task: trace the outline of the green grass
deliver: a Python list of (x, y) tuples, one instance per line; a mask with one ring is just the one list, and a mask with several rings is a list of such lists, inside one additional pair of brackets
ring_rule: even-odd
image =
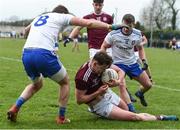
[[(60, 45), (59, 55), (64, 65), (67, 69), (70, 76), (71, 92), (70, 98), (68, 106), (67, 116), (71, 119), (71, 123), (66, 125), (57, 125), (55, 122), (55, 118), (57, 114), (58, 110), (58, 87), (55, 83), (48, 79), (44, 80), (44, 88), (38, 93), (30, 100), (24, 104), (18, 116), (18, 123), (10, 123), (6, 118), (6, 113), (9, 108), (16, 100), (25, 87), (30, 81), (27, 77), (23, 69), (21, 61), (21, 56), (24, 40), (8, 39), (0, 39), (0, 129), (27, 129), (31, 128), (36, 129), (40, 129), (44, 128), (49, 129), (64, 129), (62, 128), (71, 129), (83, 129), (87, 128), (92, 129), (160, 129), (180, 129), (180, 123), (178, 122), (163, 121), (163, 122), (157, 121), (159, 122), (138, 122), (114, 121), (100, 118), (88, 112), (86, 105), (77, 105), (75, 101), (74, 90), (75, 87), (74, 82), (74, 77), (77, 70), (88, 58), (87, 44), (80, 44), (80, 53), (71, 52), (71, 43), (65, 48)], [(135, 105), (136, 109), (140, 112), (146, 112), (151, 113), (156, 115), (161, 114), (174, 114), (180, 117), (180, 83), (179, 85), (180, 77), (180, 52), (163, 49), (150, 48), (146, 48), (147, 57), (148, 57), (151, 68), (153, 79), (155, 82), (155, 86), (146, 94), (146, 98), (149, 104), (148, 108), (140, 105), (139, 100)], [(138, 86), (137, 82), (127, 79), (127, 84), (130, 90), (133, 94), (137, 90)], [(112, 89), (116, 92), (118, 92), (117, 88)]]

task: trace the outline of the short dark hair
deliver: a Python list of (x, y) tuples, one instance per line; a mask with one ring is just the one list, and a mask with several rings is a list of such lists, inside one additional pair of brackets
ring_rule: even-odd
[(52, 12), (59, 13), (69, 14), (69, 13), (68, 9), (64, 6), (63, 5), (59, 5), (53, 9)]
[(103, 3), (105, 1), (103, 0), (93, 0), (94, 3)]
[(128, 24), (136, 23), (135, 22), (135, 17), (131, 14), (125, 14), (122, 19), (124, 21)]
[(108, 65), (110, 67), (113, 61), (111, 56), (110, 56), (105, 52), (99, 51), (101, 52), (98, 52), (94, 55), (93, 60), (96, 60), (97, 61), (99, 65)]

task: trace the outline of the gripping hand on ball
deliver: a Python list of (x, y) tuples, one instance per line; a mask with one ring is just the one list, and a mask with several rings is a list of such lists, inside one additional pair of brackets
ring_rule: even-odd
[(108, 85), (102, 85), (98, 90), (99, 94), (101, 95), (105, 94), (107, 89), (108, 89)]
[(115, 79), (112, 79), (107, 82), (105, 83), (110, 87), (120, 86), (119, 85), (119, 80)]

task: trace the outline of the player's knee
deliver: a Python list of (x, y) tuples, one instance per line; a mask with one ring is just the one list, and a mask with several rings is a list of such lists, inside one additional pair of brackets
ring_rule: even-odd
[(152, 82), (151, 81), (147, 82), (144, 86), (144, 88), (150, 89), (152, 86)]
[(122, 98), (118, 106), (124, 110), (127, 110), (128, 112), (129, 109), (126, 103), (125, 102), (124, 100), (123, 102)]
[(34, 91), (38, 91), (41, 87), (42, 89), (43, 83), (41, 77), (39, 80), (34, 83), (33, 82), (33, 87)]
[(148, 87), (150, 89), (152, 86), (152, 82), (150, 80), (147, 85), (147, 89)]
[(70, 80), (68, 75), (66, 75), (59, 83), (59, 85), (63, 86), (61, 85), (65, 85), (69, 84), (69, 80)]

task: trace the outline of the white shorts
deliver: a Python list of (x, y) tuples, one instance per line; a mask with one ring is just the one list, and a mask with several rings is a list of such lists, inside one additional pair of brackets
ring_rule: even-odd
[[(100, 49), (98, 49), (90, 48), (89, 51), (89, 58), (92, 59), (96, 53), (100, 51)], [(112, 49), (110, 48), (109, 47), (106, 51), (108, 55), (112, 57)]]
[(107, 118), (111, 112), (114, 105), (117, 106), (120, 104), (120, 100), (121, 100), (119, 96), (110, 89), (108, 89), (106, 94), (105, 94), (101, 100), (102, 101), (100, 101), (95, 105), (91, 107), (90, 108), (91, 112), (92, 112), (103, 117), (106, 117)]
[(176, 49), (176, 45), (172, 45), (172, 49)]
[(75, 39), (74, 37), (73, 42), (78, 43), (78, 39), (76, 37)]

